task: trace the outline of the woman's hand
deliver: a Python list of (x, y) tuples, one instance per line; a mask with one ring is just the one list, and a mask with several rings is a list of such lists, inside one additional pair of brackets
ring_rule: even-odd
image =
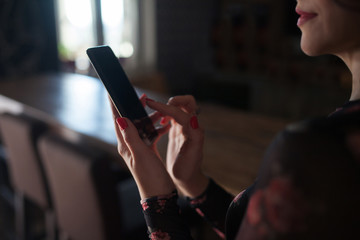
[[(136, 182), (142, 199), (154, 196), (165, 195), (171, 193), (175, 188), (175, 187), (162, 161), (161, 161), (154, 145), (150, 146), (146, 145), (140, 137), (136, 128), (129, 119), (120, 117), (112, 102), (111, 104), (115, 125), (116, 133), (118, 144), (118, 151), (128, 167)], [(159, 137), (168, 131), (170, 126), (166, 125), (162, 128), (158, 129)], [(161, 114), (155, 113), (150, 117), (155, 121), (159, 120)], [(144, 102), (144, 96), (140, 101)]]
[(164, 117), (161, 123), (166, 126), (168, 121), (171, 121), (171, 127), (169, 133), (169, 138), (166, 163), (167, 169), (173, 181), (180, 192), (189, 197), (197, 197), (205, 190), (208, 184), (209, 180), (203, 173), (201, 168), (203, 156), (203, 150), (204, 136), (203, 131), (199, 126), (196, 114), (197, 108), (196, 102), (193, 96), (187, 95), (185, 96), (177, 96), (170, 99), (167, 104), (164, 104), (148, 100), (147, 105), (151, 108), (161, 113)]

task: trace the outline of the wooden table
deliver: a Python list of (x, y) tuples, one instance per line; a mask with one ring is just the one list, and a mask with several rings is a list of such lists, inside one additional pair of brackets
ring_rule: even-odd
[[(0, 82), (0, 112), (24, 113), (44, 121), (66, 137), (76, 141), (83, 139), (91, 140), (106, 150), (116, 155), (116, 140), (110, 108), (106, 92), (98, 79), (76, 74), (58, 74), (53, 74), (8, 80)], [(206, 173), (217, 181), (232, 193), (236, 194), (251, 183), (255, 179), (261, 160), (266, 148), (277, 132), (287, 124), (286, 120), (256, 115), (211, 104), (200, 103), (201, 112), (199, 116), (199, 123), (205, 130), (204, 168)], [(159, 101), (166, 101), (166, 97), (140, 89), (136, 89), (138, 94), (146, 93), (149, 97)], [(166, 148), (166, 138), (160, 144), (160, 151), (163, 156)]]

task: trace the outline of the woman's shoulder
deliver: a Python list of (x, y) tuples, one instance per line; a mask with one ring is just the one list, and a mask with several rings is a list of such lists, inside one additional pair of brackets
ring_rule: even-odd
[[(351, 115), (312, 119), (292, 124), (280, 132), (268, 149), (262, 166), (260, 170), (257, 185), (252, 198), (250, 200), (247, 215), (250, 221), (255, 213), (263, 211), (277, 213), (277, 215), (267, 215), (260, 221), (264, 221), (271, 226), (299, 226), (299, 223), (305, 223), (306, 230), (302, 232), (306, 236), (310, 234), (327, 233), (329, 229), (335, 229), (330, 234), (346, 234), (346, 229), (350, 232), (356, 229), (353, 224), (360, 212), (360, 207), (358, 203), (360, 199), (359, 187), (360, 183), (359, 173), (360, 169), (360, 114), (352, 113)], [(261, 211), (251, 205), (263, 202), (267, 204), (261, 206)], [(279, 198), (283, 201), (278, 209)], [(278, 231), (275, 228), (268, 231)], [(279, 214), (280, 210), (285, 212)]]

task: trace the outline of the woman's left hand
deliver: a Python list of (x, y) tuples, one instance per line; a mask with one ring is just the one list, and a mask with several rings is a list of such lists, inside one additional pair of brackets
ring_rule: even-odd
[[(151, 146), (146, 145), (140, 137), (136, 128), (129, 119), (120, 117), (112, 102), (111, 104), (115, 125), (116, 133), (118, 144), (117, 148), (119, 153), (125, 162), (133, 176), (136, 182), (142, 199), (150, 197), (168, 194), (175, 190), (175, 187), (167, 171), (156, 150), (155, 143)], [(168, 131), (170, 126), (165, 126), (162, 128), (158, 129), (159, 137)], [(160, 117), (157, 113), (151, 116), (154, 121), (158, 120)]]

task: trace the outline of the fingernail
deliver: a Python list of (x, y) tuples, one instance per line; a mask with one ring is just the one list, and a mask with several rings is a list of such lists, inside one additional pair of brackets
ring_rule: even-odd
[(144, 93), (140, 96), (140, 100), (141, 98), (145, 98), (146, 96), (146, 94)]
[(121, 130), (125, 130), (128, 126), (128, 125), (125, 119), (120, 117), (121, 118), (117, 118), (116, 121), (119, 126), (121, 129)]
[(162, 117), (160, 123), (162, 125), (166, 124), (166, 122), (167, 122), (165, 117)]
[(190, 124), (193, 129), (198, 129), (199, 127), (198, 120), (196, 116), (192, 116), (190, 120)]
[(150, 102), (154, 102), (154, 100), (149, 98), (146, 98), (146, 101)]

